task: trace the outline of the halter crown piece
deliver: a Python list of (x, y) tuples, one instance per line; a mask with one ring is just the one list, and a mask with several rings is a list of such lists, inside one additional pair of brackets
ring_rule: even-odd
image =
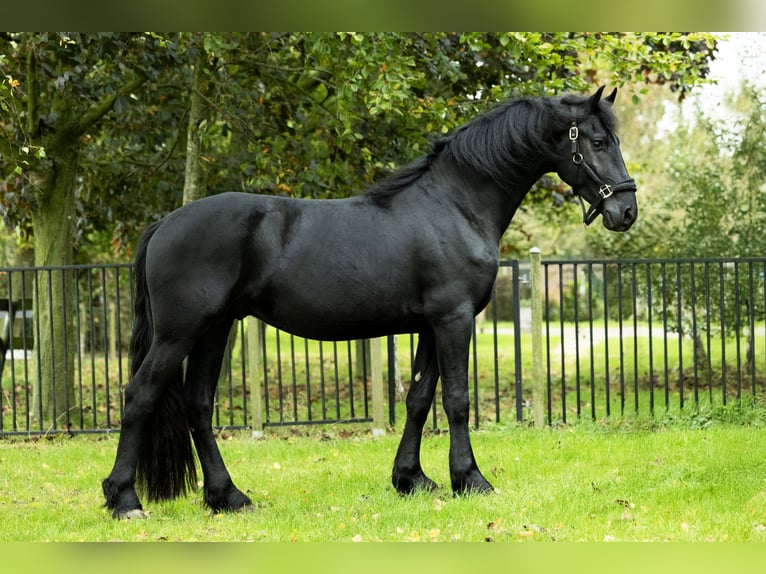
[(624, 181), (614, 185), (607, 183), (585, 159), (579, 149), (579, 129), (573, 120), (569, 130), (569, 137), (571, 145), (572, 162), (576, 165), (583, 168), (586, 173), (599, 187), (597, 198), (585, 198), (591, 205), (587, 211), (582, 197), (579, 193), (577, 196), (581, 206), (583, 214), (583, 221), (586, 226), (593, 222), (598, 215), (600, 205), (603, 201), (617, 192), (624, 191), (637, 191), (637, 187), (634, 179), (630, 178)]

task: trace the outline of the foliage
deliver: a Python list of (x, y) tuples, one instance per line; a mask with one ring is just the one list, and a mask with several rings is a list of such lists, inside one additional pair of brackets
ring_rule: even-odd
[[(431, 137), (450, 130), (494, 102), (514, 94), (554, 94), (589, 90), (595, 82), (606, 82), (640, 91), (643, 84), (666, 84), (682, 95), (707, 75), (709, 60), (714, 56), (715, 38), (709, 34), (472, 33), (359, 33), (68, 34), (9, 34), (0, 37), (0, 70), (5, 78), (1, 126), (7, 143), (2, 152), (3, 187), (0, 198), (6, 223), (29, 230), (34, 187), (27, 176), (41, 160), (50, 159), (51, 134), (64, 132), (54, 101), (66, 101), (73, 117), (84, 119), (99, 106), (105, 115), (78, 136), (76, 246), (98, 241), (98, 251), (106, 252), (105, 239), (124, 250), (141, 227), (180, 203), (192, 69), (201, 54), (207, 60), (210, 91), (205, 97), (210, 110), (202, 147), (204, 178), (210, 192), (241, 189), (306, 197), (334, 197), (352, 195), (395, 167), (424, 152)], [(539, 198), (562, 197), (560, 182), (544, 180), (535, 193)], [(28, 64), (31, 57), (40, 64), (33, 70)]]
[[(745, 83), (731, 110), (736, 121), (715, 121), (700, 114), (693, 128), (679, 130), (675, 152), (667, 160), (669, 183), (677, 192), (665, 197), (664, 206), (672, 215), (667, 224), (683, 233), (666, 228), (666, 236), (674, 239), (663, 244), (665, 256), (678, 258), (727, 256), (741, 258), (762, 256), (762, 238), (766, 232), (766, 126), (763, 114), (766, 103), (763, 94)], [(687, 288), (670, 294), (671, 302), (680, 297), (680, 311), (671, 323), (676, 329), (694, 334), (695, 324), (704, 325), (709, 316), (724, 318), (728, 334), (732, 336), (748, 331), (749, 325), (740, 318), (762, 319), (765, 313), (762, 297), (752, 297), (752, 293), (762, 291), (764, 269), (752, 268), (747, 273), (722, 265), (717, 283), (710, 286), (705, 283), (702, 268), (698, 269), (696, 287), (686, 281)]]

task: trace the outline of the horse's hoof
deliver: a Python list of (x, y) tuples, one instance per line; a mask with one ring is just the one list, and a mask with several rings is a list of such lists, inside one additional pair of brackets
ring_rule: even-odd
[(256, 506), (251, 503), (249, 503), (244, 505), (238, 509), (235, 510), (235, 512), (240, 513), (253, 513), (257, 511)]
[(392, 479), (393, 484), (398, 493), (402, 495), (411, 495), (418, 491), (432, 492), (438, 490), (438, 485), (431, 479), (421, 472), (417, 476), (410, 478), (406, 478), (400, 477)]
[(148, 518), (148, 514), (141, 509), (132, 509), (127, 511), (121, 512), (115, 512), (113, 516), (117, 519), (124, 520), (144, 519)]
[(256, 510), (251, 499), (231, 484), (231, 487), (225, 491), (215, 494), (214, 491), (208, 490), (205, 492), (204, 501), (205, 505), (215, 514), (228, 513), (251, 512)]
[(463, 480), (453, 480), (453, 491), (455, 495), (474, 494), (486, 494), (496, 492), (493, 486), (478, 472), (473, 473)]

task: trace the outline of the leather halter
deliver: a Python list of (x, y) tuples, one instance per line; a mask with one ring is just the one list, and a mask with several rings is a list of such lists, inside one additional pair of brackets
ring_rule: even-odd
[[(583, 168), (586, 174), (599, 186), (598, 197), (585, 198), (580, 194), (576, 192), (583, 212), (583, 221), (586, 226), (593, 222), (600, 212), (599, 209), (603, 201), (617, 192), (626, 191), (637, 192), (637, 187), (634, 179), (630, 178), (614, 185), (607, 183), (605, 179), (600, 176), (590, 163), (585, 160), (582, 154), (579, 150), (579, 130), (575, 121), (573, 121), (569, 130), (569, 137), (571, 144), (572, 161), (576, 165)], [(591, 204), (587, 212), (585, 206), (583, 199), (587, 200)]]

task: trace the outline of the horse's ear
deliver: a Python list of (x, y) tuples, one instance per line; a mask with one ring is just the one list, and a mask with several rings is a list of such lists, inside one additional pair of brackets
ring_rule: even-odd
[(590, 108), (593, 112), (597, 112), (598, 110), (599, 101), (601, 100), (602, 94), (606, 86), (602, 86), (589, 98), (588, 103)]
[(613, 105), (616, 97), (617, 92), (617, 88), (614, 88), (612, 92), (605, 98), (604, 97), (604, 101), (608, 103), (610, 106)]

